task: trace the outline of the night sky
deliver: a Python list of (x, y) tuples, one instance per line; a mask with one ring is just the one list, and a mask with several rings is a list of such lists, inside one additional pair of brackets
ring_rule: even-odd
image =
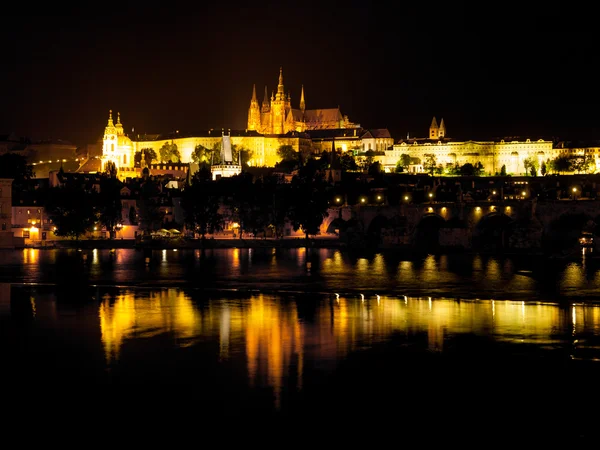
[(578, 10), (573, 1), (567, 11), (562, 1), (528, 2), (478, 2), (475, 9), (460, 1), (323, 2), (219, 2), (219, 7), (187, 2), (96, 2), (91, 5), (28, 4), (4, 9), (0, 41), (2, 51), (0, 132), (36, 139), (63, 139), (81, 146), (96, 142), (103, 132), (109, 109), (120, 113), (127, 134), (145, 133), (192, 132), (212, 128), (245, 129), (253, 83), (261, 103), (266, 84), (270, 92), (276, 89), (279, 67), (283, 67), (285, 89), (291, 93), (292, 106), (297, 108), (303, 84), (307, 109), (340, 107), (343, 114), (367, 128), (388, 128), (396, 141), (406, 136), (425, 137), (432, 117), (444, 118), (449, 138), (480, 139), (512, 136), (551, 137), (562, 139), (600, 139), (599, 89), (596, 65), (598, 40), (591, 3)]

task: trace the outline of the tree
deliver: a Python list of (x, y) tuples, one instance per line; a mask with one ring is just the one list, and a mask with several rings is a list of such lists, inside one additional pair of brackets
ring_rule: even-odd
[(172, 143), (165, 142), (159, 151), (160, 159), (163, 162), (180, 162), (181, 158), (178, 148), (176, 143), (170, 142)]
[(309, 235), (314, 235), (318, 233), (324, 218), (328, 216), (329, 197), (326, 191), (327, 185), (320, 174), (318, 172), (311, 176), (307, 173), (300, 173), (292, 179), (290, 190), (290, 201), (289, 218), (295, 231), (301, 228), (304, 232), (307, 240), (309, 239)]
[(375, 153), (373, 150), (367, 150), (364, 154), (364, 159), (361, 167), (363, 171), (368, 171), (374, 161)]
[(232, 152), (233, 162), (237, 164), (241, 165), (248, 168), (248, 161), (252, 158), (253, 152), (250, 150), (243, 147), (239, 147), (232, 144)]
[(542, 176), (545, 176), (547, 172), (547, 169), (546, 162), (543, 161), (540, 168), (540, 172)]
[(239, 227), (239, 237), (242, 238), (244, 233), (254, 231), (255, 227), (254, 221), (255, 215), (255, 188), (253, 184), (252, 176), (248, 173), (243, 172), (233, 177), (219, 179), (219, 185), (223, 190), (223, 203), (227, 206), (229, 213), (228, 221), (237, 223)]
[(219, 212), (220, 202), (220, 196), (217, 190), (217, 183), (201, 178), (197, 172), (191, 184), (185, 187), (182, 192), (181, 204), (184, 211), (186, 225), (200, 234), (204, 240), (207, 233), (211, 234), (223, 230), (223, 218)]
[(406, 154), (402, 154), (396, 165), (396, 172), (401, 172), (408, 171), (408, 169), (411, 163), (411, 159), (410, 155)]
[(134, 206), (130, 206), (129, 213), (128, 212), (129, 223), (132, 225), (138, 225), (138, 221), (136, 208)]
[(13, 191), (15, 194), (24, 189), (26, 181), (29, 180), (35, 176), (32, 165), (27, 164), (27, 160), (25, 156), (14, 153), (6, 153), (0, 156), (0, 178), (5, 178), (12, 179)]
[(212, 155), (212, 150), (199, 144), (195, 148), (191, 155), (191, 160), (196, 163), (200, 164), (205, 163), (210, 164)]
[(284, 161), (292, 161), (296, 163), (299, 162), (299, 155), (291, 145), (281, 145), (277, 150), (277, 155)]
[(151, 148), (145, 148), (141, 150), (141, 151), (143, 155), (143, 159), (145, 162), (147, 167), (148, 166), (154, 161), (157, 160), (157, 155), (155, 151)]
[(507, 165), (502, 165), (500, 173), (500, 177), (501, 176), (505, 177), (507, 175), (506, 166)]
[(347, 172), (348, 171), (355, 171), (359, 168), (354, 157), (351, 153), (352, 152), (344, 152), (340, 157), (339, 161), (343, 171)]
[(77, 240), (91, 228), (96, 221), (98, 217), (95, 206), (97, 203), (96, 196), (97, 192), (87, 190), (80, 186), (65, 184), (67, 185), (50, 188), (48, 198), (46, 202), (46, 209), (51, 220), (56, 228), (55, 233), (58, 236), (73, 237)]
[(118, 170), (115, 163), (114, 162), (109, 160), (110, 161), (107, 161), (104, 169), (104, 173), (110, 178), (116, 178), (117, 176)]
[[(115, 237), (115, 227), (122, 222), (122, 211), (121, 194), (122, 182), (114, 176), (107, 175), (101, 179), (99, 192), (96, 196), (97, 203), (96, 207), (98, 214), (99, 221), (104, 225), (109, 233), (111, 238)], [(116, 172), (116, 165), (114, 169)]]
[(525, 172), (531, 175), (531, 176), (535, 176), (537, 175), (538, 165), (538, 160), (533, 157), (528, 157), (523, 160), (524, 168), (525, 168)]
[(479, 161), (474, 165), (473, 175), (476, 176), (483, 176), (485, 172), (483, 164)]
[(161, 190), (158, 182), (148, 176), (145, 176), (140, 186), (140, 193), (138, 206), (139, 208), (139, 227), (145, 234), (149, 234), (151, 231), (161, 229), (164, 217), (164, 212), (160, 209), (161, 199)]
[(373, 177), (376, 177), (381, 174), (384, 172), (382, 164), (378, 161), (376, 161), (372, 163), (368, 169), (368, 174)]
[(565, 155), (561, 155), (551, 160), (553, 170), (561, 174), (564, 172), (571, 171), (572, 169), (571, 159)]
[(470, 163), (466, 163), (460, 167), (460, 175), (465, 176), (474, 176), (475, 174), (475, 167)]
[(425, 160), (423, 164), (424, 170), (431, 175), (433, 175), (435, 171), (437, 166), (437, 162), (436, 158), (434, 154), (425, 154)]

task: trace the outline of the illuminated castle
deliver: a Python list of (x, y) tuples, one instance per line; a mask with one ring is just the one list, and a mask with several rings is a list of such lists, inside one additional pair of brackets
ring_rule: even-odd
[(481, 141), (470, 140), (462, 141), (455, 140), (447, 137), (445, 125), (443, 118), (439, 125), (434, 117), (429, 128), (429, 134), (427, 138), (411, 138), (401, 139), (390, 148), (386, 149), (385, 154), (381, 161), (387, 172), (393, 172), (397, 163), (405, 153), (415, 161), (408, 170), (412, 172), (424, 172), (423, 165), (428, 158), (433, 157), (437, 165), (446, 168), (469, 163), (474, 165), (481, 162), (486, 173), (493, 174), (501, 171), (503, 165), (508, 173), (522, 174), (526, 172), (524, 161), (534, 159), (540, 167), (542, 162), (546, 162), (562, 154), (562, 150), (555, 147), (551, 140), (525, 138), (521, 139), (511, 138)]
[(302, 85), (299, 109), (291, 108), (291, 95), (284, 91), (282, 68), (280, 68), (279, 80), (276, 94), (272, 93), (269, 99), (266, 85), (262, 105), (259, 104), (256, 94), (256, 88), (254, 84), (248, 115), (248, 130), (255, 130), (262, 135), (285, 134), (292, 131), (301, 132), (310, 130), (360, 128), (360, 125), (350, 122), (347, 116), (343, 116), (339, 108), (306, 110), (304, 90)]

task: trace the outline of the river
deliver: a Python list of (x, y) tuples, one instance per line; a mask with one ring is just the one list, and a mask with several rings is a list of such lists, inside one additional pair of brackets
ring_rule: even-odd
[[(333, 420), (356, 421), (356, 427), (390, 422), (404, 427), (403, 436), (431, 432), (494, 441), (494, 436), (583, 439), (594, 437), (600, 365), (600, 264), (591, 258), (568, 262), (523, 256), (444, 255), (354, 254), (335, 249), (302, 249), (114, 250), (23, 249), (0, 252), (0, 346), (3, 384), (15, 395), (11, 410), (41, 411), (59, 402), (75, 405), (73, 411), (94, 416), (107, 406), (111, 417), (127, 420), (127, 410), (138, 418), (154, 409), (161, 417), (159, 424), (192, 420), (195, 413), (211, 420), (273, 420), (280, 431), (310, 420), (309, 428), (334, 436)], [(347, 430), (339, 439), (355, 440)]]

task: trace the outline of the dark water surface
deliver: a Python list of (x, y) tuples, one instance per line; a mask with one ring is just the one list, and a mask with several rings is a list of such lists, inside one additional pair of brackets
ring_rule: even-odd
[(570, 262), (521, 257), (455, 255), (408, 257), (387, 254), (355, 255), (329, 249), (238, 249), (145, 251), (129, 249), (83, 251), (28, 249), (0, 252), (0, 358), (4, 408), (16, 417), (36, 417), (40, 424), (56, 423), (82, 430), (82, 423), (90, 425), (145, 427), (144, 438), (178, 428), (188, 433), (198, 427), (223, 427), (233, 440), (238, 424), (251, 424), (272, 438), (279, 432), (284, 438), (280, 445), (355, 443), (382, 445), (395, 438), (395, 445), (441, 440), (458, 443), (477, 442), (486, 448), (503, 438), (511, 442), (595, 439), (599, 435), (600, 379), (600, 264), (591, 259)]

